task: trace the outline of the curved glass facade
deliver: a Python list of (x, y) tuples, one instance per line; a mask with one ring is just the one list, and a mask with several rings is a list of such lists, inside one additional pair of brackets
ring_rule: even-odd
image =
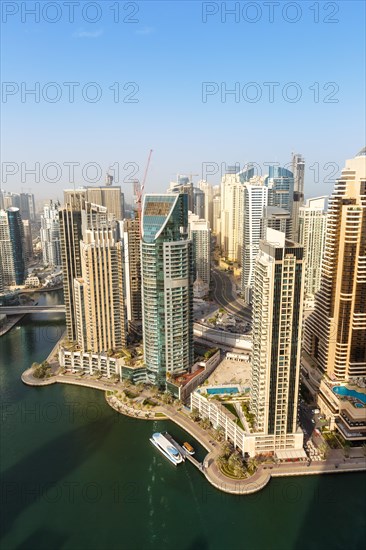
[(25, 248), (23, 223), (20, 214), (20, 209), (13, 207), (7, 210), (9, 229), (10, 239), (11, 243), (15, 277), (15, 285), (23, 285), (26, 277)]

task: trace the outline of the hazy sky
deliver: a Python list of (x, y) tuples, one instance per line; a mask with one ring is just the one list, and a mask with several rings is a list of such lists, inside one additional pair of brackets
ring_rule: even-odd
[[(131, 177), (142, 177), (149, 149), (154, 149), (146, 192), (164, 191), (176, 173), (199, 174), (215, 184), (219, 182), (225, 164), (289, 162), (292, 151), (303, 153), (307, 164), (306, 195), (327, 194), (332, 190), (334, 178), (347, 160), (365, 145), (365, 29), (365, 3), (361, 1), (331, 2), (229, 2), (169, 1), (119, 2), (106, 0), (101, 2), (41, 2), (35, 15), (25, 11), (35, 9), (36, 2), (2, 2), (2, 187), (9, 191), (32, 190), (39, 199), (61, 197), (63, 187), (103, 182), (108, 165), (119, 166), (119, 182), (129, 197), (132, 193)], [(25, 92), (36, 89), (36, 95)]]

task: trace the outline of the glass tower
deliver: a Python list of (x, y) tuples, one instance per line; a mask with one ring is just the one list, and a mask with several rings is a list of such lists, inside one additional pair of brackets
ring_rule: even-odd
[(194, 356), (193, 339), (193, 283), (194, 279), (192, 255), (192, 244), (188, 237), (188, 196), (184, 194), (167, 194), (165, 195), (146, 195), (144, 199), (142, 218), (142, 240), (141, 251), (144, 355), (148, 379), (160, 387), (165, 387), (167, 377), (174, 373), (188, 369), (193, 363)]
[(19, 208), (14, 207), (10, 207), (7, 211), (8, 216), (9, 232), (12, 249), (13, 265), (14, 265), (15, 283), (17, 285), (23, 285), (26, 277), (26, 258), (25, 249), (24, 230)]

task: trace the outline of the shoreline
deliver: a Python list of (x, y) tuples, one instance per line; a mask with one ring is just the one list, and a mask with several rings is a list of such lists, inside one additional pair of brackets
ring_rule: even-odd
[(8, 333), (19, 321), (23, 319), (23, 318), (26, 314), (22, 313), (24, 314), (17, 315), (13, 315), (7, 316), (6, 323), (5, 323), (3, 328), (0, 329), (0, 337)]
[[(104, 391), (107, 404), (118, 413), (136, 419), (161, 421), (170, 420), (192, 436), (196, 441), (209, 452), (204, 459), (201, 471), (209, 483), (219, 490), (227, 493), (239, 495), (251, 494), (259, 491), (265, 487), (272, 478), (291, 477), (341, 473), (366, 472), (366, 457), (359, 457), (329, 460), (313, 462), (309, 465), (302, 463), (287, 463), (260, 466), (253, 475), (243, 480), (226, 477), (216, 465), (216, 459), (220, 452), (221, 444), (213, 439), (211, 435), (186, 415), (170, 405), (158, 405), (157, 410), (153, 412), (137, 410), (122, 403), (113, 395), (108, 394), (108, 392), (117, 390), (116, 383), (98, 380), (78, 379), (69, 375), (56, 374), (45, 380), (35, 379), (31, 373), (32, 369), (30, 368), (22, 373), (21, 379), (24, 384), (34, 387), (42, 387), (56, 383), (76, 385), (82, 387)], [(54, 356), (59, 343), (58, 341), (46, 360)], [(58, 367), (58, 363), (53, 363), (53, 367)], [(113, 397), (118, 403), (111, 402)]]

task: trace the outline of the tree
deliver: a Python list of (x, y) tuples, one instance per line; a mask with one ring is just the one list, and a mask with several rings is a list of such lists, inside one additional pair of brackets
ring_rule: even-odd
[(248, 471), (252, 474), (256, 471), (257, 467), (257, 462), (255, 458), (254, 457), (250, 457), (248, 461)]
[(228, 442), (225, 441), (222, 446), (220, 456), (221, 456), (227, 459), (230, 457), (232, 451), (231, 447)]
[(195, 422), (197, 422), (200, 418), (199, 410), (197, 408), (193, 408), (190, 414), (191, 419)]

